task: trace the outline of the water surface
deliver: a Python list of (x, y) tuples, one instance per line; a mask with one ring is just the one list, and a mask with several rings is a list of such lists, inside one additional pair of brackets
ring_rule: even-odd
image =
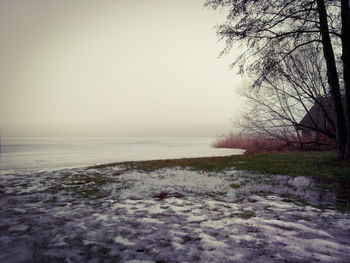
[(212, 138), (66, 138), (54, 139), (2, 139), (0, 159), (0, 170), (34, 170), (67, 168), (113, 162), (163, 159), (194, 157), (220, 156), (240, 154), (244, 151), (237, 149), (219, 149), (211, 147)]

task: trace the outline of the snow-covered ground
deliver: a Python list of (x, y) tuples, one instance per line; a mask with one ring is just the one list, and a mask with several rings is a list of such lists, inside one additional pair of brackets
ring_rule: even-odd
[(122, 167), (99, 169), (70, 169), (27, 174), (23, 173), (3, 173), (0, 178), (0, 262), (350, 262), (350, 214), (337, 211), (333, 208), (337, 200), (336, 194), (318, 187), (316, 183), (305, 177), (297, 177), (258, 175), (232, 170), (220, 173), (191, 171), (187, 169), (164, 169), (152, 172), (124, 171)]

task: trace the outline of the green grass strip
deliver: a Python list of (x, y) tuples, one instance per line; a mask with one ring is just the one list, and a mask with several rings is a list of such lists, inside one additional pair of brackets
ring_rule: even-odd
[(265, 153), (246, 155), (240, 155), (220, 157), (189, 158), (166, 160), (138, 161), (107, 164), (92, 166), (88, 169), (98, 169), (116, 166), (121, 166), (128, 170), (140, 170), (148, 172), (164, 168), (179, 167), (189, 168), (200, 171), (222, 171), (226, 169), (234, 168), (238, 170), (246, 170), (254, 173), (271, 174), (277, 174), (295, 176), (308, 176), (316, 178), (331, 179), (350, 179), (350, 162), (338, 161), (334, 152), (301, 152)]

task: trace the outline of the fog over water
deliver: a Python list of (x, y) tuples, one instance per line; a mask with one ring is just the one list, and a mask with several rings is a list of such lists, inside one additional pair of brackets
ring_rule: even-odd
[(225, 44), (218, 42), (214, 27), (224, 20), (225, 14), (204, 8), (202, 0), (180, 1), (162, 1), (158, 0), (142, 1), (68, 1), (0, 0), (0, 75), (0, 134), (1, 138), (18, 137), (79, 137), (83, 136), (102, 137), (134, 136), (141, 137), (214, 137), (232, 130), (231, 120), (239, 113), (240, 103), (235, 89), (241, 85), (241, 79), (229, 67), (233, 54), (217, 59)]
[(226, 155), (241, 154), (243, 150), (233, 149), (220, 149), (209, 147), (213, 139), (207, 138), (76, 138), (42, 139), (37, 138), (33, 139), (9, 139), (3, 141), (0, 154), (0, 172), (7, 173), (13, 170), (20, 171), (34, 171), (51, 170), (92, 165), (96, 164), (127, 161), (165, 159), (191, 157), (222, 156)]
[(225, 19), (225, 14), (204, 8), (202, 0), (180, 1), (162, 1), (158, 0), (142, 1), (125, 0), (115, 1), (88, 1), (0, 0), (0, 112), (0, 135), (2, 143), (2, 151), (0, 157), (0, 169), (53, 169), (119, 161), (175, 158), (235, 154), (236, 150), (218, 150), (210, 147), (216, 136), (232, 131), (232, 120), (239, 112), (240, 104), (236, 90), (242, 81), (229, 66), (232, 61), (232, 55), (217, 59), (225, 44), (218, 42), (214, 27)]

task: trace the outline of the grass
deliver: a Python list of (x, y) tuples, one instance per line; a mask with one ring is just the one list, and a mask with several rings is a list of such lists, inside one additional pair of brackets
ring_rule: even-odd
[(188, 168), (202, 172), (217, 171), (222, 171), (226, 169), (234, 168), (238, 170), (244, 170), (260, 174), (277, 174), (293, 176), (299, 176), (303, 175), (318, 178), (333, 180), (333, 179), (342, 180), (349, 183), (350, 177), (350, 162), (337, 161), (335, 152), (309, 152), (285, 152), (263, 153), (246, 155), (242, 155), (219, 157), (191, 158), (167, 160), (142, 161), (134, 162), (125, 162), (99, 165), (88, 167), (90, 168), (99, 169), (116, 166), (122, 166), (126, 170), (140, 170), (148, 172), (164, 168), (179, 167)]
[(232, 183), (234, 184), (230, 184), (230, 187), (236, 189), (240, 188), (241, 186), (242, 185), (238, 184)]
[[(306, 176), (314, 178), (322, 187), (335, 192), (340, 199), (335, 204), (328, 207), (319, 206), (319, 209), (334, 208), (340, 211), (347, 211), (349, 208), (349, 201), (350, 193), (348, 190), (350, 186), (350, 162), (337, 161), (335, 152), (315, 151), (299, 152), (276, 152), (218, 157), (192, 158), (165, 160), (160, 160), (129, 162), (113, 163), (88, 167), (92, 169), (102, 169), (115, 166), (122, 168), (123, 172), (134, 170), (149, 172), (165, 168), (173, 168), (175, 167), (189, 169), (197, 171), (201, 174), (212, 174), (230, 169), (243, 170), (256, 174), (253, 181), (232, 182), (228, 185), (234, 189), (238, 189), (248, 183), (259, 184), (259, 183), (268, 184), (274, 186), (281, 183), (273, 180), (268, 174), (273, 174), (293, 176)], [(309, 205), (308, 201), (298, 195), (286, 194), (282, 196), (284, 202), (292, 202), (301, 205)], [(250, 194), (264, 196), (277, 194), (270, 190), (257, 190), (249, 192)], [(90, 193), (82, 192), (81, 195), (86, 198), (103, 198), (104, 194), (100, 197), (100, 193)], [(209, 192), (205, 195), (216, 199), (226, 194), (225, 192)], [(248, 219), (255, 216), (255, 214), (244, 212), (237, 216), (243, 219)], [(103, 184), (105, 180), (98, 177), (92, 179), (86, 178), (87, 181), (94, 181), (96, 187), (99, 183)], [(167, 198), (168, 193), (160, 193), (154, 196), (160, 200)], [(288, 183), (283, 185), (293, 190), (297, 190), (297, 187)]]
[(120, 181), (115, 178), (107, 177), (103, 175), (94, 174), (92, 175), (76, 175), (72, 176), (68, 175), (63, 176), (61, 183), (57, 185), (53, 185), (49, 188), (49, 192), (53, 195), (58, 193), (62, 191), (69, 191), (78, 196), (88, 199), (92, 200), (101, 199), (106, 197), (110, 195), (110, 191), (104, 190), (103, 186), (110, 183), (117, 183)]
[(74, 188), (73, 191), (75, 194), (86, 199), (94, 200), (97, 199), (101, 199), (106, 197), (110, 195), (110, 192), (99, 188), (100, 187), (89, 187), (87, 188)]
[(240, 217), (242, 219), (249, 219), (256, 216), (255, 212), (251, 211), (244, 212), (244, 211), (236, 216)]

